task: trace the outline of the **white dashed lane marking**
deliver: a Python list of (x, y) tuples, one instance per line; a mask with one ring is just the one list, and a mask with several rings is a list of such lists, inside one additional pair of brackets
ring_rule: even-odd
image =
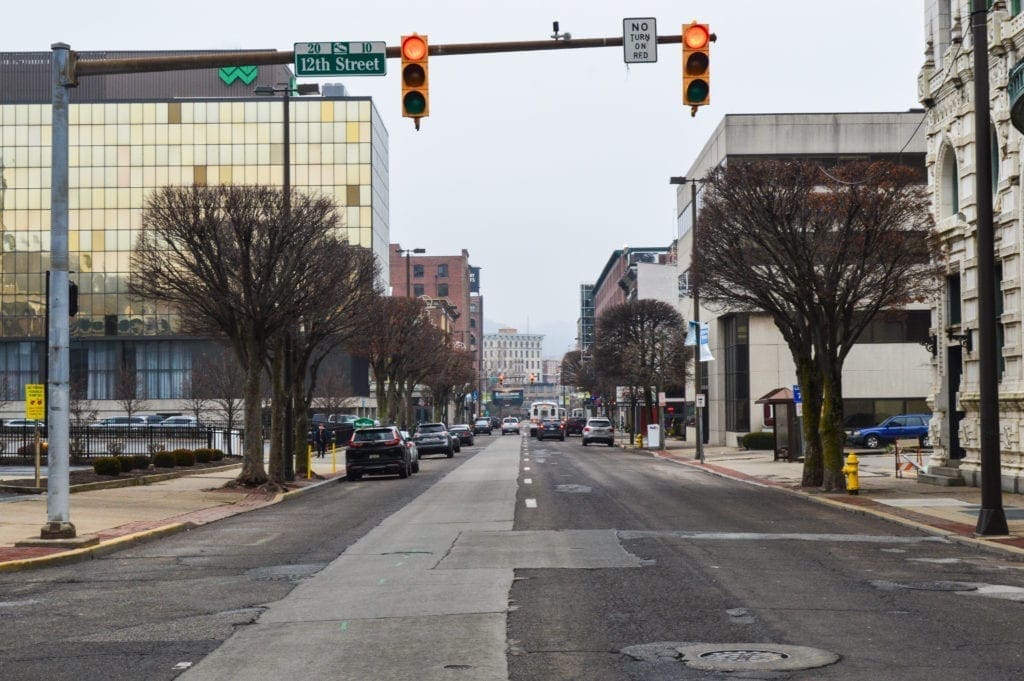
[(528, 508), (537, 508), (537, 503), (536, 499), (531, 498), (527, 498), (526, 500), (525, 498), (525, 506)]
[(524, 480), (524, 484), (532, 484), (532, 479), (530, 478), (525, 478)]

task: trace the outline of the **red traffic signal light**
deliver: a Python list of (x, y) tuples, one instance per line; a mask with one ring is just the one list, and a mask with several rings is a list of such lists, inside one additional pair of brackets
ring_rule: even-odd
[(414, 33), (401, 38), (401, 56), (402, 66), (401, 70), (402, 88), (402, 116), (413, 118), (417, 131), (419, 128), (419, 119), (429, 115), (429, 89), (428, 66), (429, 49), (426, 37)]
[(707, 24), (692, 22), (682, 27), (682, 61), (683, 104), (691, 107), (692, 116), (696, 114), (696, 107), (710, 104), (710, 44), (716, 38), (710, 32)]

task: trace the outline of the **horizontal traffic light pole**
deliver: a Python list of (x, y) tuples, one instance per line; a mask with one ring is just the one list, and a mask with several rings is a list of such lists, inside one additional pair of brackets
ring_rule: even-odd
[[(69, 62), (68, 82), (75, 83), (78, 76), (185, 70), (231, 66), (268, 65), (294, 62), (294, 51), (260, 51), (226, 52), (169, 56), (108, 59), (78, 59), (74, 51)], [(507, 42), (435, 44), (429, 46), (429, 56), (448, 56), (474, 54), (611, 47), (623, 47), (623, 37), (593, 38)], [(657, 44), (675, 44), (681, 42), (681, 35), (664, 35), (657, 37)], [(400, 45), (386, 47), (386, 58), (400, 58)]]

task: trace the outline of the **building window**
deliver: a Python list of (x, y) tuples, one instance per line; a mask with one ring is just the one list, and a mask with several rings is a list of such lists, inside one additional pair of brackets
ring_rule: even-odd
[(440, 297), (447, 297), (449, 294), (449, 289), (448, 284), (437, 284), (437, 295)]
[(949, 325), (957, 324), (961, 324), (961, 298), (962, 298), (960, 273), (957, 273), (946, 277), (947, 297), (947, 316)]
[(116, 398), (117, 373), (117, 349), (115, 343), (97, 343), (88, 345), (87, 366), (87, 399), (103, 400)]
[(413, 288), (413, 293), (414, 297), (422, 297), (424, 294), (424, 285), (420, 284), (414, 284), (412, 288)]
[(928, 339), (931, 322), (930, 310), (890, 310), (879, 312), (866, 327), (856, 342), (860, 343), (918, 343)]
[(949, 217), (959, 212), (959, 179), (955, 152), (948, 145), (945, 150), (940, 168), (940, 218)]
[(414, 278), (424, 278), (424, 266), (421, 264), (412, 265), (413, 275)]
[(440, 278), (448, 278), (448, 264), (437, 264), (437, 276)]
[(189, 391), (192, 364), (191, 359), (190, 346), (178, 341), (140, 342), (134, 346), (137, 396), (148, 399), (179, 399), (185, 397)]
[(42, 382), (41, 367), (41, 361), (42, 343), (29, 342), (12, 342), (0, 344), (0, 401), (19, 401), (24, 400), (23, 388), (24, 384), (37, 384)]
[(469, 323), (470, 328), (476, 328), (477, 326), (476, 319), (474, 318), (470, 318)]
[(745, 433), (750, 430), (749, 397), (749, 318), (745, 315), (734, 315), (724, 319), (725, 360), (725, 391), (726, 427), (728, 431)]

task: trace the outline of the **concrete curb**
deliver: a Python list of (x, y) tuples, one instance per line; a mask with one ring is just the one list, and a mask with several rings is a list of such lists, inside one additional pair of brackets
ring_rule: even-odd
[[(240, 468), (243, 463), (235, 463), (222, 466), (197, 469), (185, 469), (164, 473), (128, 478), (113, 478), (108, 481), (100, 481), (70, 486), (69, 493), (81, 492), (146, 485), (184, 477), (222, 472)], [(46, 487), (26, 487), (0, 484), (0, 491), (24, 494), (46, 494)]]
[(710, 474), (744, 483), (785, 492), (810, 502), (822, 504), (847, 511), (869, 515), (901, 524), (910, 527), (966, 545), (996, 552), (1005, 552), (1024, 557), (1024, 548), (1002, 543), (995, 539), (984, 539), (965, 535), (877, 508), (851, 503), (842, 499), (813, 494), (781, 484), (741, 473), (716, 464), (702, 464), (698, 461), (690, 461), (678, 458), (665, 450), (648, 450), (653, 457), (700, 470)]

